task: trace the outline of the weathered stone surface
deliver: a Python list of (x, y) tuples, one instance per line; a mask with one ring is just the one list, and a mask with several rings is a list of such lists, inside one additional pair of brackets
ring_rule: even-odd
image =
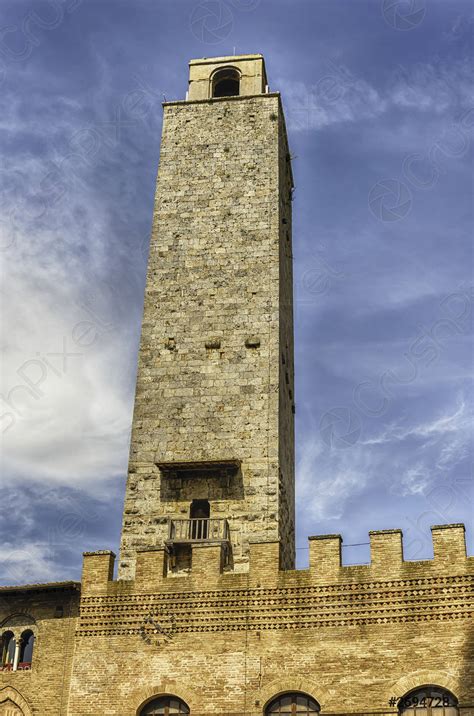
[[(126, 495), (119, 574), (123, 578), (132, 578), (136, 547), (162, 544), (167, 537), (168, 523), (156, 523), (156, 517), (176, 518), (187, 516), (192, 499), (209, 499), (212, 517), (218, 511), (230, 524), (234, 569), (246, 570), (249, 535), (281, 540), (282, 566), (291, 567), (294, 562), (294, 476), (293, 353), (291, 223), (291, 168), (280, 96), (262, 93), (262, 60), (257, 57), (233, 62), (244, 71), (254, 95), (166, 104), (147, 282), (130, 457), (130, 471)], [(241, 472), (226, 487), (213, 477), (193, 477), (174, 484), (156, 467), (159, 462), (215, 460), (232, 457), (241, 460)], [(192, 63), (192, 82), (206, 83), (220, 62)]]
[[(263, 93), (266, 80), (262, 57), (212, 58), (191, 63), (190, 102), (167, 103), (144, 316), (128, 482), (124, 512), (120, 578), (113, 579), (115, 555), (109, 549), (84, 554), (80, 604), (76, 583), (0, 589), (0, 628), (18, 634), (33, 622), (37, 637), (31, 671), (0, 671), (0, 714), (7, 716), (142, 716), (142, 707), (156, 696), (167, 695), (183, 699), (192, 715), (264, 716), (267, 703), (283, 692), (305, 692), (319, 704), (323, 715), (398, 714), (390, 699), (429, 684), (449, 690), (459, 702), (459, 716), (474, 716), (474, 558), (467, 557), (463, 525), (433, 526), (434, 560), (404, 562), (401, 530), (370, 532), (371, 561), (368, 565), (341, 566), (341, 535), (320, 535), (309, 538), (309, 569), (294, 570), (293, 379), (290, 164), (279, 95)], [(229, 518), (233, 553), (230, 562), (225, 539), (195, 540), (176, 569), (177, 553), (166, 542), (169, 518), (188, 517), (190, 500), (209, 499), (212, 518)], [(221, 100), (208, 100), (214, 70), (234, 63), (241, 67), (244, 96)]]

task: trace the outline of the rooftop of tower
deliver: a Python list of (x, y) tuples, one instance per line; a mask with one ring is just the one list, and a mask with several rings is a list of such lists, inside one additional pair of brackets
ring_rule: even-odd
[(189, 65), (197, 64), (210, 63), (214, 64), (224, 62), (230, 62), (260, 59), (264, 61), (264, 57), (260, 52), (255, 54), (248, 54), (234, 55), (211, 57), (206, 57), (193, 59), (189, 61)]
[(245, 54), (214, 57), (207, 57), (189, 60), (189, 85), (187, 99), (192, 101), (214, 98), (223, 98), (231, 96), (251, 96), (269, 93), (267, 76), (264, 58), (262, 54)]

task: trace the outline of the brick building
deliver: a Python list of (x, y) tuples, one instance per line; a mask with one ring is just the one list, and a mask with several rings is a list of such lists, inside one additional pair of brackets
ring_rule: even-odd
[(312, 714), (404, 714), (408, 716), (474, 716), (474, 629), (472, 621), (474, 558), (467, 558), (463, 525), (433, 526), (434, 560), (404, 562), (401, 530), (370, 532), (371, 564), (342, 567), (340, 535), (309, 537), (309, 569), (294, 570), (294, 416), (291, 218), (292, 172), (280, 94), (269, 91), (262, 55), (192, 60), (186, 101), (166, 102), (147, 282), (118, 576), (115, 580), (113, 552), (85, 553), (82, 581), (0, 588), (0, 713), (4, 716), (141, 716), (187, 714), (270, 716), (308, 716)]

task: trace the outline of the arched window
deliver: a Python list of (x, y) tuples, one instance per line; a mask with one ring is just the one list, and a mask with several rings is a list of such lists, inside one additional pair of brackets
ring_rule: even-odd
[(30, 667), (32, 662), (34, 642), (35, 638), (34, 634), (31, 630), (27, 630), (21, 634), (21, 646), (19, 662), (19, 668), (26, 668)]
[(217, 97), (236, 96), (240, 94), (240, 74), (235, 68), (225, 68), (215, 73), (212, 79), (212, 97)]
[(312, 698), (306, 694), (302, 693), (286, 693), (281, 694), (269, 703), (265, 710), (265, 716), (277, 716), (281, 715), (290, 716), (307, 716), (319, 713), (320, 707), (318, 703)]
[(174, 696), (161, 696), (147, 703), (140, 712), (140, 716), (172, 716), (178, 714), (189, 714), (190, 712), (189, 707), (180, 699)]
[(1, 667), (7, 667), (13, 665), (15, 653), (16, 645), (16, 641), (13, 632), (7, 631), (2, 635), (1, 646)]
[(456, 698), (447, 690), (436, 686), (425, 686), (412, 691), (405, 695), (399, 702), (399, 714), (403, 714), (403, 716), (458, 716), (458, 703)]

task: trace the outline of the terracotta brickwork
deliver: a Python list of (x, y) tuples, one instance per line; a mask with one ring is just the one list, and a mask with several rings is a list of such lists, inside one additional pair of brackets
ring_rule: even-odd
[(310, 568), (306, 570), (278, 570), (278, 542), (251, 544), (249, 573), (221, 573), (219, 547), (195, 545), (191, 573), (181, 577), (166, 575), (165, 551), (159, 548), (138, 553), (136, 581), (109, 581), (112, 554), (90, 555), (85, 558), (82, 596), (71, 697), (72, 714), (107, 713), (135, 716), (140, 705), (152, 694), (173, 693), (187, 702), (192, 713), (261, 714), (266, 701), (284, 690), (307, 692), (320, 703), (322, 713), (397, 713), (389, 703), (390, 696), (402, 696), (412, 688), (431, 682), (451, 690), (459, 700), (462, 714), (474, 714), (474, 648), (472, 628), (474, 558), (466, 558), (463, 526), (433, 529), (435, 556), (434, 561), (403, 562), (400, 531), (371, 533), (371, 565), (340, 566), (340, 536), (310, 538)]
[(35, 638), (31, 668), (20, 666), (17, 671), (0, 670), (0, 715), (12, 713), (20, 715), (57, 716), (67, 714), (69, 690), (76, 622), (79, 605), (80, 584), (67, 584), (63, 585), (48, 585), (29, 588), (0, 588), (0, 633), (11, 630), (18, 641), (25, 628), (34, 630)]
[[(340, 535), (309, 537), (309, 569), (294, 570), (294, 396), (291, 219), (292, 173), (280, 95), (268, 91), (263, 57), (256, 55), (191, 61), (188, 101), (166, 103), (146, 294), (118, 579), (114, 579), (115, 554), (108, 550), (84, 554), (82, 582), (0, 588), (0, 627), (21, 636), (27, 626), (36, 637), (31, 669), (0, 670), (0, 716), (140, 716), (158, 696), (180, 699), (194, 716), (266, 716), (266, 706), (276, 697), (287, 692), (309, 695), (323, 716), (398, 714), (395, 699), (421, 687), (434, 686), (448, 691), (457, 705), (456, 716), (474, 716), (474, 558), (466, 556), (464, 526), (457, 524), (432, 527), (434, 560), (404, 561), (401, 530), (370, 532), (371, 560), (369, 565), (342, 566)], [(217, 97), (221, 80), (230, 93), (238, 82), (239, 95)], [(441, 710), (418, 716), (454, 716)]]
[[(136, 580), (112, 580), (114, 555), (108, 551), (85, 554), (80, 609), (74, 640), (71, 627), (75, 619), (75, 591), (16, 592), (4, 598), (2, 614), (33, 613), (39, 630), (31, 672), (0, 674), (0, 704), (18, 704), (18, 714), (81, 716), (91, 715), (138, 716), (142, 705), (153, 696), (172, 693), (185, 701), (193, 714), (245, 714), (262, 716), (266, 702), (282, 691), (304, 691), (319, 702), (322, 714), (397, 714), (389, 700), (419, 686), (433, 683), (449, 690), (457, 697), (461, 716), (474, 715), (474, 634), (472, 618), (474, 607), (474, 558), (466, 556), (463, 525), (433, 527), (434, 561), (404, 562), (401, 531), (371, 532), (371, 565), (341, 566), (341, 538), (337, 535), (309, 538), (310, 566), (305, 570), (279, 570), (279, 542), (251, 543), (248, 573), (222, 572), (219, 546), (194, 544), (190, 574), (178, 577), (168, 573), (165, 549), (147, 549), (137, 554)], [(63, 619), (54, 617), (57, 605), (68, 606)], [(71, 653), (74, 645), (74, 658), (71, 675)]]

